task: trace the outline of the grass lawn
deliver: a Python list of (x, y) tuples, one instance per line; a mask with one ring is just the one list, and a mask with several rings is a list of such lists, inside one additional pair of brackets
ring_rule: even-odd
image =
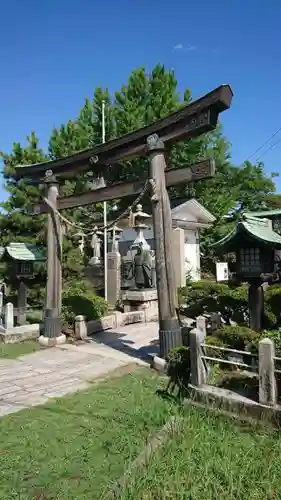
[(171, 413), (175, 411), (175, 406), (154, 395), (161, 384), (160, 379), (149, 370), (139, 369), (135, 373), (96, 384), (88, 390), (57, 400), (42, 407), (33, 408), (0, 418), (0, 499), (41, 500), (79, 500), (101, 500), (103, 493), (109, 489), (111, 484), (123, 474), (131, 461), (135, 459), (145, 445), (149, 436), (153, 435), (157, 429), (163, 426)]
[(38, 350), (42, 348), (41, 347), (38, 341), (28, 340), (30, 341), (19, 342), (21, 343), (8, 344), (0, 343), (0, 362), (2, 357), (3, 358), (15, 359), (23, 355), (28, 354), (29, 354)]
[(194, 408), (184, 408), (180, 410), (170, 401), (155, 394), (164, 382), (147, 369), (139, 369), (134, 373), (95, 384), (88, 390), (60, 399), (41, 407), (33, 408), (0, 418), (0, 499), (41, 500), (103, 500), (115, 481), (119, 479), (143, 449), (150, 437), (165, 424), (171, 415), (179, 412), (183, 418), (182, 432), (162, 446), (139, 473), (131, 477), (129, 483), (117, 498), (125, 500), (281, 500), (281, 435), (272, 429), (244, 424)]
[(182, 434), (167, 442), (153, 457), (145, 469), (136, 477), (131, 479), (131, 483), (119, 498), (123, 500), (234, 500), (274, 500), (281, 499), (281, 437), (279, 432), (255, 427), (212, 415), (206, 411), (193, 408), (184, 409), (185, 420)]

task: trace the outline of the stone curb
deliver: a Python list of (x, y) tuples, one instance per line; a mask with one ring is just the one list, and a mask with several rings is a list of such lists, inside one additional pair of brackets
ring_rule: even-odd
[(167, 361), (155, 355), (152, 361), (151, 367), (157, 371), (161, 373), (162, 373), (166, 374), (167, 372), (168, 365)]

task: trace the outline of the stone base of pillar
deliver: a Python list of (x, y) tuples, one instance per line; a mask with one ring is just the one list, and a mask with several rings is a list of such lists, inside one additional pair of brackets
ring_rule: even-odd
[(63, 334), (60, 335), (55, 337), (47, 337), (43, 335), (42, 335), (38, 338), (39, 344), (43, 346), (44, 347), (55, 347), (53, 346), (64, 344), (66, 341), (66, 336)]
[(52, 309), (46, 309), (45, 312), (44, 322), (43, 329), (43, 334), (39, 338), (39, 343), (43, 346), (47, 347), (51, 347), (57, 345), (64, 344), (66, 340), (66, 336), (61, 333), (61, 321), (59, 313), (57, 307)]
[(159, 331), (160, 353), (160, 357), (166, 359), (168, 355), (170, 350), (176, 347), (182, 346), (183, 342), (182, 341), (182, 333), (177, 318), (173, 318), (165, 320), (159, 321), (159, 327), (160, 325)]

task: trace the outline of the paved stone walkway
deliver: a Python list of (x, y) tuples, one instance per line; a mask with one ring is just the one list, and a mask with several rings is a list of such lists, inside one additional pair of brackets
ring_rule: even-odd
[(131, 363), (137, 363), (142, 364), (149, 360), (158, 350), (158, 323), (128, 325), (117, 331), (110, 330), (95, 335), (86, 342), (76, 344), (67, 344), (53, 348), (46, 349), (21, 357), (16, 360), (0, 360), (0, 416), (15, 412), (21, 409), (46, 403), (49, 399), (59, 397), (89, 387), (89, 380), (104, 376), (113, 370)]

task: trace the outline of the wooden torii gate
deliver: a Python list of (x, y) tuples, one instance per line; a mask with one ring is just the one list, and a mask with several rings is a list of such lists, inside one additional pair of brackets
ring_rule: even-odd
[(46, 300), (44, 334), (48, 346), (61, 341), (61, 326), (60, 321), (62, 272), (61, 267), (62, 243), (60, 223), (57, 210), (76, 207), (125, 197), (140, 193), (144, 187), (144, 182), (126, 182), (102, 188), (75, 196), (59, 198), (58, 187), (58, 179), (70, 178), (82, 172), (93, 170), (102, 173), (108, 165), (112, 166), (122, 160), (147, 155), (149, 159), (149, 180), (155, 243), (157, 291), (158, 295), (160, 355), (165, 358), (170, 349), (182, 343), (181, 332), (176, 313), (177, 301), (172, 259), (172, 222), (169, 198), (166, 187), (208, 178), (214, 176), (214, 161), (206, 160), (186, 168), (166, 170), (165, 151), (174, 143), (198, 136), (215, 128), (217, 124), (219, 113), (230, 107), (233, 95), (230, 86), (222, 85), (208, 94), (153, 124), (126, 135), (61, 159), (39, 164), (16, 167), (15, 175), (17, 179), (31, 179), (33, 183), (44, 180), (48, 187), (48, 200), (35, 207), (34, 214), (49, 213), (48, 222), (48, 255)]

